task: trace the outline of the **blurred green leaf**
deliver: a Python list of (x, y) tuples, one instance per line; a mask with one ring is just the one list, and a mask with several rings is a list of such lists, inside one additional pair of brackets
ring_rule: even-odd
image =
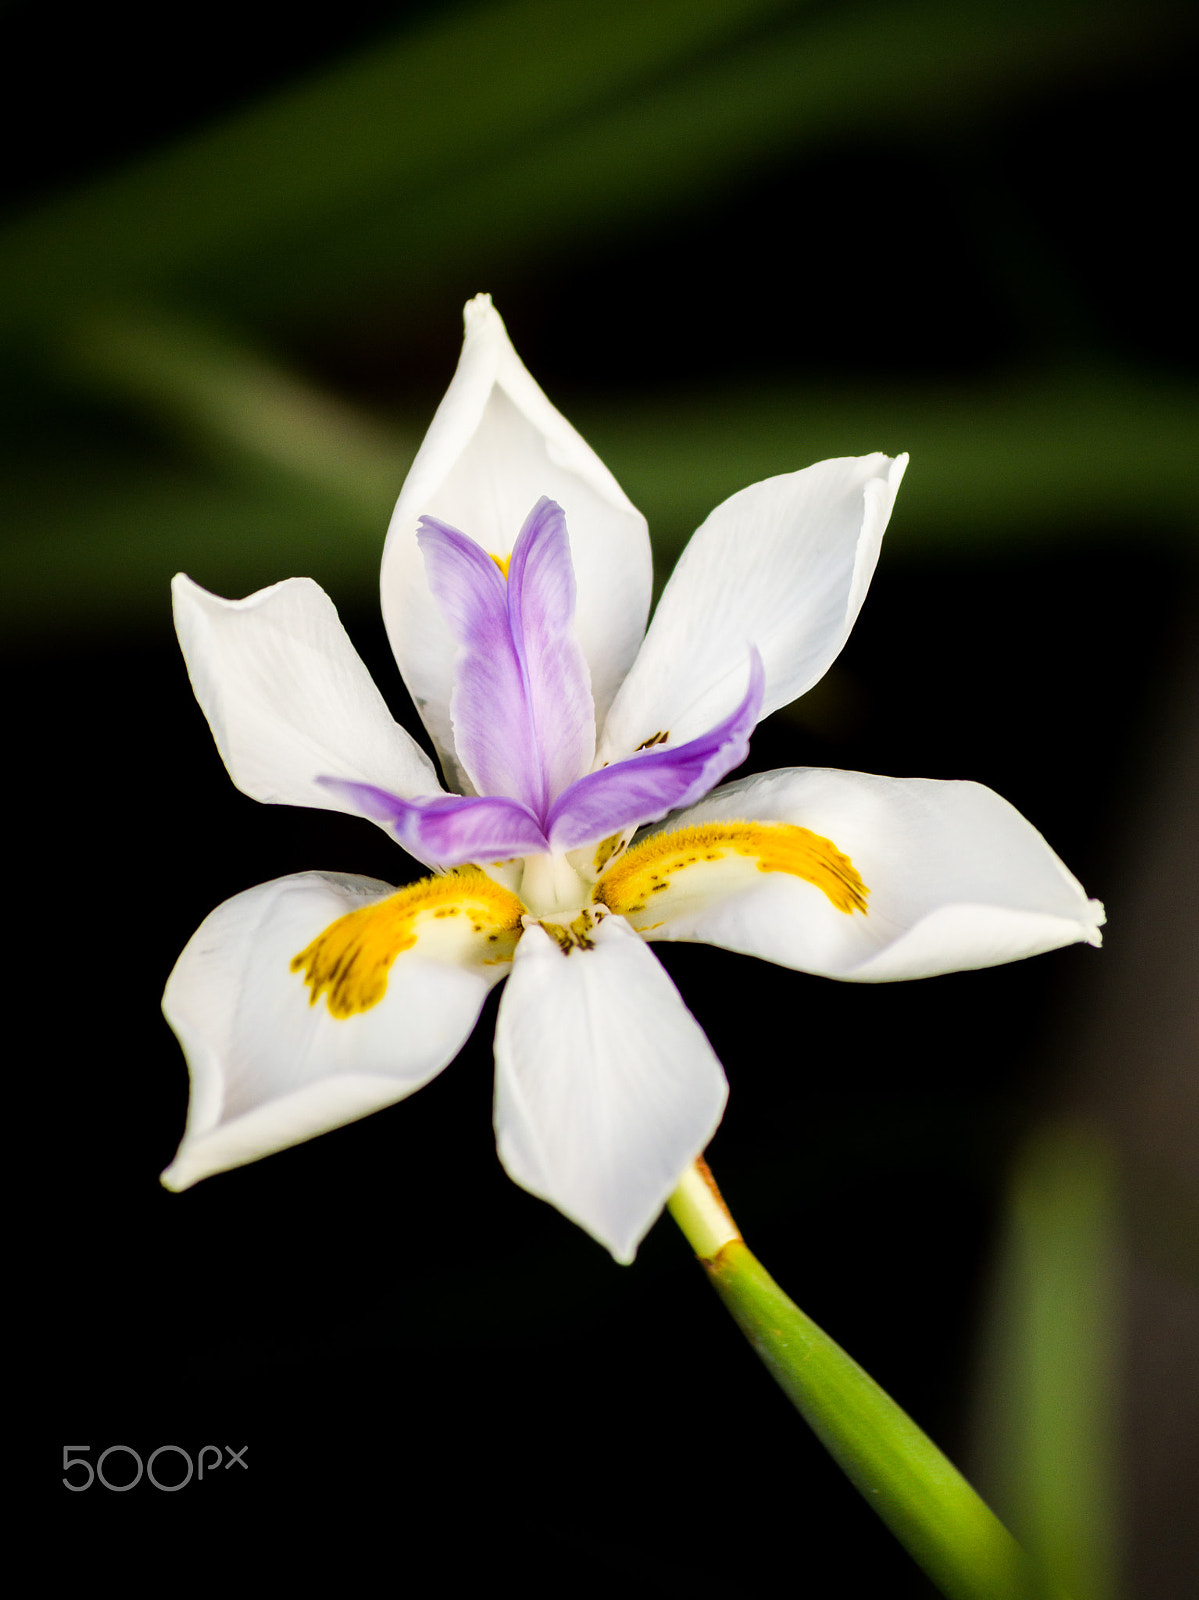
[(574, 419), (650, 518), (657, 550), (673, 558), (707, 510), (745, 484), (828, 457), (907, 450), (913, 458), (888, 538), (889, 550), (988, 550), (1094, 536), (1096, 530), (1133, 531), (1139, 541), (1196, 544), (1190, 459), (1199, 428), (1199, 393), (1181, 384), (1155, 383), (1117, 371), (1066, 369), (1023, 374), (989, 387), (752, 391), (632, 403), (616, 412), (572, 411)]
[[(11, 638), (30, 628), (110, 627), (164, 612), (166, 583), (180, 567), (221, 592), (241, 593), (296, 572), (315, 576), (343, 601), (374, 589), (390, 509), (419, 442), (324, 392), (224, 334), (178, 318), (138, 313), (76, 321), (57, 350), (64, 372), (76, 387), (135, 409), (183, 442), (187, 454), (174, 461), (100, 439), (9, 428), (0, 449), (9, 494), (4, 621)], [(888, 548), (987, 551), (1018, 538), (1059, 541), (1111, 526), (1136, 529), (1139, 538), (1175, 540), (1194, 523), (1189, 451), (1199, 425), (1199, 400), (1189, 393), (1092, 371), (1065, 371), (978, 393), (787, 391), (643, 399), (608, 409), (565, 407), (651, 521), (660, 579), (693, 529), (714, 505), (745, 484), (831, 456), (908, 448), (914, 455)]]
[(1133, 53), (1178, 24), (1176, 7), (1116, 0), (1097, 8), (1083, 0), (980, 0), (967, 8), (945, 0), (811, 8), (801, 0), (609, 0), (567, 9), (552, 0), (507, 0), (451, 13), (15, 223), (0, 234), (0, 325), (37, 324), (90, 301), (163, 293), (270, 319), (354, 304), (383, 285), (392, 299), (436, 282), (447, 266), (488, 277), (501, 265), (579, 246), (588, 236), (658, 208), (699, 205), (772, 156), (813, 140), (882, 125), (912, 128), (970, 118), (1043, 82), (1057, 83)]
[(1048, 1127), (1030, 1140), (1013, 1173), (995, 1319), (987, 1361), (984, 1474), (996, 1503), (1046, 1573), (1079, 1600), (1115, 1600), (1121, 1512), (1116, 1466), (1117, 1396), (1120, 1391), (1120, 1324), (1117, 1269), (1118, 1209), (1116, 1177), (1111, 1153), (1099, 1138), (1076, 1127)]
[[(0, 231), (0, 326), (27, 335), (0, 392), (15, 411), (0, 440), (7, 501), (5, 621), (9, 631), (115, 626), (162, 613), (165, 580), (180, 565), (227, 593), (307, 570), (344, 598), (373, 589), (387, 515), (418, 441), (308, 382), (268, 352), (208, 325), (233, 318), (261, 330), (296, 314), (328, 319), (379, 282), (414, 323), (439, 273), (489, 272), (497, 264), (584, 248), (588, 236), (677, 205), (695, 207), (782, 151), (857, 129), (951, 123), (1147, 46), (1177, 15), (1171, 6), (991, 0), (966, 8), (939, 0), (813, 8), (798, 0), (608, 0), (568, 13), (552, 0), (510, 0), (452, 11)], [(1176, 538), (1195, 526), (1189, 464), (1199, 410), (1194, 393), (1108, 371), (1063, 370), (976, 392), (800, 389), (627, 397), (602, 409), (556, 395), (651, 519), (662, 570), (710, 507), (746, 483), (829, 455), (909, 448), (913, 461), (890, 546), (982, 549), (1013, 538), (1069, 538), (1096, 525)]]
[(564, 8), (555, 0), (507, 0), (457, 9), (134, 165), (9, 226), (0, 236), (0, 317), (46, 319), (84, 303), (207, 278), (235, 263), (233, 278), (269, 305), (311, 276), (316, 262), (335, 260), (336, 283), (323, 276), (320, 293), (353, 288), (340, 277), (347, 254), (354, 274), (403, 271), (429, 243), (395, 221), (418, 194), (437, 191), (516, 149), (535, 148), (558, 126), (634, 90), (694, 52), (722, 48), (748, 27), (792, 6), (794, 0), (598, 0), (584, 8)]
[(91, 390), (100, 403), (122, 402), (142, 413), (152, 426), (175, 434), (189, 448), (227, 472), (255, 475), (285, 490), (306, 487), (364, 526), (388, 515), (397, 491), (397, 470), (406, 470), (419, 441), (403, 438), (363, 410), (310, 383), (257, 350), (211, 326), (149, 309), (122, 314), (111, 312), (64, 326), (58, 344), (58, 373), (71, 386)]

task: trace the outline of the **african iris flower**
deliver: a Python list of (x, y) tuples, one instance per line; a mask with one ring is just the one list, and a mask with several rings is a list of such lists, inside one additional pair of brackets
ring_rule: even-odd
[(1004, 962), (1098, 935), (1103, 915), (1029, 822), (982, 785), (792, 768), (717, 786), (745, 757), (756, 721), (810, 689), (840, 652), (863, 601), (906, 461), (879, 455), (829, 461), (748, 487), (717, 508), (692, 538), (646, 631), (652, 569), (646, 525), (599, 459), (551, 405), (520, 362), (487, 296), (468, 304), (460, 364), (400, 494), (383, 553), (381, 589), (389, 640), (450, 785), (388, 712), (323, 591), (309, 579), (290, 579), (237, 602), (216, 598), (181, 575), (174, 584), (176, 624), (192, 683), (233, 782), (256, 800), (353, 812), (380, 825), (431, 872), (406, 888), (335, 873), (306, 872), (249, 889), (214, 910), (185, 949), (165, 989), (164, 1010), (188, 1057), (193, 1085), (186, 1134), (163, 1180), (174, 1189), (291, 1145), (406, 1097), (450, 1063), (472, 1030), (489, 989), (506, 978), (495, 1034), (498, 1155), (513, 1180), (548, 1200), (626, 1261), (720, 1121), (728, 1090), (719, 1061), (646, 941), (703, 940), (813, 974), (882, 982)]

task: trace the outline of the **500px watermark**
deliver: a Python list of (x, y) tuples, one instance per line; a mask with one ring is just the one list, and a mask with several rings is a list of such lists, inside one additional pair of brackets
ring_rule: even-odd
[[(155, 1489), (169, 1493), (176, 1492), (191, 1483), (193, 1476), (200, 1480), (218, 1470), (227, 1471), (235, 1465), (248, 1472), (245, 1456), (249, 1446), (236, 1450), (229, 1446), (220, 1447), (211, 1444), (200, 1447), (194, 1463), (188, 1451), (175, 1444), (162, 1444), (152, 1451), (144, 1464), (138, 1451), (126, 1444), (113, 1444), (104, 1449), (94, 1463), (85, 1456), (94, 1448), (89, 1444), (63, 1445), (63, 1486), (74, 1492), (83, 1492), (98, 1483), (111, 1492), (122, 1493), (135, 1488), (145, 1478)], [(114, 1481), (111, 1467), (106, 1475), (106, 1463), (114, 1456), (132, 1460), (132, 1475), (125, 1481)], [(129, 1461), (125, 1459), (116, 1477), (125, 1478), (130, 1470)]]

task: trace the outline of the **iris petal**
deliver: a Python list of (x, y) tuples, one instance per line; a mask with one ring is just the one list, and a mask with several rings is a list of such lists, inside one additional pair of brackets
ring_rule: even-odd
[(600, 743), (600, 757), (610, 761), (626, 755), (657, 729), (668, 726), (679, 740), (693, 737), (726, 713), (736, 697), (745, 639), (752, 638), (762, 652), (765, 674), (762, 716), (795, 700), (822, 677), (845, 643), (865, 597), (907, 458), (876, 455), (827, 461), (746, 487), (716, 508), (689, 541), (666, 586), (641, 649), (611, 709)]
[(565, 510), (578, 589), (576, 624), (601, 718), (642, 643), (653, 575), (646, 524), (602, 462), (542, 392), (520, 360), (489, 297), (482, 294), (465, 307), (465, 341), (459, 366), (402, 488), (387, 537), (381, 579), (384, 620), (402, 674), (455, 788), (457, 775), (449, 710), (455, 644), (431, 600), (426, 570), (416, 543), (417, 522), (426, 514), (468, 532), (483, 548), (502, 557), (509, 553), (522, 520), (541, 495), (548, 495)]
[(763, 669), (758, 650), (751, 648), (749, 684), (741, 702), (729, 716), (703, 735), (677, 747), (660, 746), (587, 775), (568, 789), (551, 808), (546, 829), (554, 849), (567, 850), (602, 838), (624, 828), (656, 820), (677, 807), (690, 805), (747, 757), (750, 735), (757, 721), (763, 692)]
[(425, 557), (430, 586), (458, 646), (451, 709), (457, 757), (478, 792), (518, 799), (542, 818), (554, 797), (587, 768), (594, 753), (594, 718), (587, 665), (574, 633), (575, 584), (564, 516), (559, 506), (544, 497), (527, 517), (511, 556), (507, 581), (493, 558), (465, 534), (431, 518), (422, 519), (418, 538)]
[(817, 974), (849, 981), (876, 982), (923, 977), (1005, 963), (1077, 942), (1099, 945), (1104, 914), (1032, 825), (1006, 799), (974, 782), (890, 778), (851, 772), (798, 768), (760, 774), (725, 786), (671, 821), (680, 830), (733, 821), (781, 822), (812, 830), (846, 855), (870, 892), (864, 914), (847, 915), (818, 886), (782, 871), (764, 870), (739, 879), (696, 869), (693, 886), (682, 871), (662, 897), (662, 922), (646, 936), (709, 943)]
[(446, 868), (474, 861), (490, 862), (547, 850), (547, 841), (536, 818), (521, 802), (498, 796), (434, 796), (407, 800), (379, 788), (329, 777), (316, 780), (325, 788), (343, 795), (359, 813), (392, 828), (398, 841), (417, 858)]
[(431, 762), (407, 732), (394, 722), (379, 692), (345, 632), (330, 598), (311, 579), (289, 579), (236, 602), (214, 596), (180, 573), (172, 584), (176, 628), (193, 687), (232, 779), (243, 792), (262, 802), (359, 811), (334, 789), (318, 786), (317, 774), (324, 773), (408, 795), (436, 793), (439, 786)]
[(384, 997), (370, 1009), (347, 1020), (334, 1016), (324, 1002), (316, 1003), (293, 959), (339, 917), (385, 901), (395, 893), (385, 882), (335, 874), (306, 873), (266, 883), (227, 900), (205, 919), (177, 961), (163, 995), (163, 1009), (188, 1058), (192, 1086), (187, 1125), (179, 1151), (162, 1178), (168, 1188), (183, 1189), (211, 1174), (239, 1166), (342, 1125), (402, 1099), (427, 1082), (453, 1058), (471, 1032), (488, 991), (508, 970), (507, 963), (490, 965), (485, 942), (477, 960), (429, 960), (420, 947), (404, 953), (391, 967)]
[(511, 631), (523, 668), (544, 795), (542, 816), (551, 802), (590, 767), (595, 753), (595, 716), (588, 667), (575, 632), (576, 586), (564, 512), (554, 501), (543, 498), (530, 514), (512, 552), (507, 588)]
[(584, 944), (554, 939), (535, 923), (520, 940), (497, 1020), (495, 1121), (500, 1159), (515, 1182), (548, 1201), (606, 1245), (618, 1261), (628, 1262), (684, 1171), (716, 1131), (728, 1092), (723, 1070), (706, 1037), (652, 952), (619, 916), (608, 916), (592, 928)]

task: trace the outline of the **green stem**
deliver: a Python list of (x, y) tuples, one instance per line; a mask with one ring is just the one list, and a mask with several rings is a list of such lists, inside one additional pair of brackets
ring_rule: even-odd
[(874, 1380), (783, 1293), (744, 1244), (702, 1158), (684, 1178), (668, 1207), (698, 1255), (714, 1287), (761, 1359), (846, 1474), (949, 1600), (1048, 1600), (1052, 1594), (1015, 1541), (957, 1470)]

